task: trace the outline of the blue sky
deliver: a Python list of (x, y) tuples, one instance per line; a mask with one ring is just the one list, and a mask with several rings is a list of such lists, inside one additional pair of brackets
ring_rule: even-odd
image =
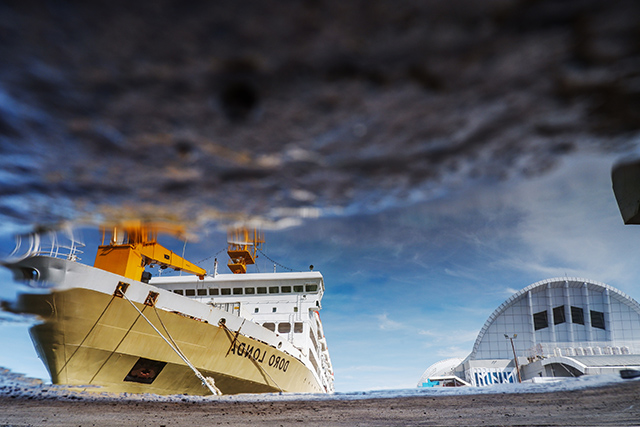
[[(610, 172), (615, 156), (579, 154), (565, 159), (550, 173), (530, 180), (516, 177), (497, 183), (451, 185), (440, 198), (424, 203), (393, 208), (366, 215), (328, 215), (306, 220), (301, 226), (275, 231), (265, 230), (267, 241), (263, 252), (280, 263), (297, 270), (305, 270), (311, 264), (325, 276), (326, 289), (321, 315), (334, 365), (337, 391), (414, 388), (423, 371), (433, 363), (448, 357), (464, 357), (470, 352), (478, 332), (490, 314), (512, 293), (537, 281), (558, 276), (581, 277), (607, 283), (638, 299), (640, 271), (640, 227), (624, 226), (611, 189)], [(0, 365), (43, 378), (47, 374), (32, 350), (25, 323), (5, 320), (0, 327), (0, 338), (16, 351), (0, 353)], [(209, 230), (187, 246), (186, 258), (198, 262), (225, 247), (225, 233)], [(273, 266), (262, 256), (258, 265), (262, 271), (271, 271)], [(95, 247), (88, 247), (85, 261), (92, 263)], [(95, 238), (96, 231), (85, 231), (87, 243)], [(171, 249), (179, 253), (183, 247), (177, 242)], [(213, 265), (211, 258), (201, 265), (208, 269)], [(0, 280), (6, 282), (8, 274), (2, 270)]]

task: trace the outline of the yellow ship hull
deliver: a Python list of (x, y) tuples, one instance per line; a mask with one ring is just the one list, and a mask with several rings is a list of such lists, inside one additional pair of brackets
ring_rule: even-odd
[[(213, 378), (218, 389), (224, 394), (275, 392), (325, 392), (309, 369), (300, 360), (265, 343), (196, 318), (134, 302), (124, 298), (85, 288), (73, 288), (44, 294), (29, 294), (21, 296), (20, 311), (37, 314), (44, 322), (33, 327), (31, 333), (36, 349), (49, 371), (54, 384), (85, 386), (87, 390), (111, 392), (206, 395), (210, 393), (193, 372), (150, 323), (167, 338), (172, 339), (183, 354), (204, 376)], [(134, 304), (141, 311), (142, 315), (131, 305)]]

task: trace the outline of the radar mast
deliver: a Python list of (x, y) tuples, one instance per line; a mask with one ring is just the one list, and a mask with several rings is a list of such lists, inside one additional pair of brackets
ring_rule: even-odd
[(250, 230), (245, 227), (229, 230), (227, 239), (228, 247), (227, 253), (230, 259), (228, 264), (229, 269), (235, 274), (245, 274), (247, 271), (247, 265), (254, 264), (257, 257), (257, 251), (261, 250), (262, 244), (265, 243), (263, 233), (256, 229)]

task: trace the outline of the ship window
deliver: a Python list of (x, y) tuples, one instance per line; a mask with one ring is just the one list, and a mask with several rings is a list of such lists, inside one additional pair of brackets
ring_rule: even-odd
[(222, 288), (221, 291), (221, 295), (231, 295), (231, 289), (229, 288)]
[(316, 284), (306, 284), (305, 286), (306, 292), (316, 292), (318, 288), (318, 285)]
[(206, 296), (207, 294), (207, 290), (205, 289), (198, 289), (197, 291), (197, 295), (200, 296)]
[(601, 329), (605, 330), (604, 312), (595, 311), (591, 310), (590, 313), (591, 319), (591, 323), (592, 327)]
[(269, 291), (270, 295), (272, 293), (277, 293), (279, 292), (279, 288), (276, 286), (274, 287), (269, 287)]
[(266, 294), (267, 292), (267, 288), (265, 287), (258, 287), (257, 289), (257, 293), (260, 294)]
[(195, 296), (195, 289), (186, 289), (185, 291), (185, 295), (188, 296)]
[(301, 322), (297, 322), (295, 323), (294, 324), (294, 333), (302, 333), (303, 331), (303, 323)]
[(275, 307), (273, 307), (272, 310), (273, 313), (277, 312), (277, 308)]
[(233, 294), (235, 295), (239, 295), (243, 294), (243, 288), (233, 288)]
[(183, 290), (179, 289), (177, 289), (173, 291), (175, 293), (181, 295), (183, 295)]
[(294, 308), (294, 312), (298, 312), (298, 308), (296, 305)]
[(275, 332), (275, 323), (265, 323), (264, 322), (263, 327), (273, 332)]
[(291, 293), (291, 286), (282, 286), (281, 289), (282, 293)]
[(534, 329), (537, 330), (543, 329), (547, 327), (548, 327), (548, 320), (547, 311), (543, 311), (541, 312), (536, 313), (533, 315), (534, 325)]
[(259, 313), (259, 309), (257, 306), (254, 310), (254, 313)]
[(553, 315), (554, 325), (565, 323), (565, 313), (564, 306), (565, 305), (553, 308)]
[(216, 288), (210, 288), (209, 291), (209, 295), (219, 295), (219, 290)]
[(281, 333), (290, 333), (291, 331), (291, 324), (287, 322), (283, 322), (278, 324), (278, 332)]
[(304, 286), (302, 285), (296, 285), (298, 286), (294, 286), (293, 289), (294, 292), (304, 292)]
[(582, 308), (578, 307), (571, 306), (571, 314), (572, 322), (578, 324), (584, 325), (584, 313)]
[(255, 294), (255, 288), (251, 287), (247, 288), (246, 287), (244, 291), (245, 293), (246, 294)]

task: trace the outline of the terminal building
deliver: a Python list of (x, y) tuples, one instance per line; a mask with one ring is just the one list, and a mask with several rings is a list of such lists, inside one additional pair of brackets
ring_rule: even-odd
[(511, 296), (491, 314), (481, 329), (470, 354), (463, 360), (449, 359), (436, 363), (427, 369), (417, 384), (421, 387), (470, 385), (481, 386), (522, 381), (534, 381), (538, 378), (561, 377), (574, 377), (597, 374), (616, 373), (623, 369), (640, 369), (640, 305), (626, 294), (606, 284), (577, 278), (555, 278), (534, 283)]

